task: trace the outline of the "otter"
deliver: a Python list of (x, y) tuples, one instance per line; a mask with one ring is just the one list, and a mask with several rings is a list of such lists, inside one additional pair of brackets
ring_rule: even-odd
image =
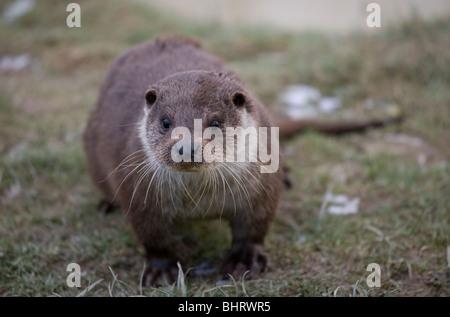
[[(146, 254), (145, 285), (153, 285), (173, 280), (178, 272), (177, 263), (181, 258), (177, 252), (172, 233), (175, 219), (204, 218), (215, 218), (220, 217), (229, 221), (232, 235), (231, 249), (220, 266), (221, 274), (239, 275), (247, 271), (252, 273), (263, 272), (270, 261), (263, 251), (264, 239), (279, 208), (282, 190), (289, 182), (281, 153), (278, 159), (280, 167), (275, 172), (267, 173), (260, 172), (261, 160), (250, 161), (248, 156), (241, 162), (194, 160), (194, 153), (205, 148), (206, 140), (189, 140), (191, 147), (176, 147), (179, 139), (173, 138), (174, 129), (182, 126), (193, 132), (195, 119), (201, 119), (201, 129), (213, 128), (218, 129), (227, 137), (227, 128), (232, 127), (254, 128), (279, 126), (279, 135), (283, 137), (298, 133), (310, 128), (332, 134), (363, 130), (372, 126), (381, 126), (388, 121), (378, 120), (348, 124), (320, 124), (313, 122), (287, 120), (280, 124), (274, 122), (263, 104), (251, 91), (245, 83), (218, 58), (207, 52), (194, 40), (167, 36), (137, 46), (121, 54), (113, 63), (100, 90), (100, 96), (90, 116), (83, 138), (89, 173), (104, 197), (98, 208), (106, 213), (118, 205), (125, 213), (139, 242), (144, 246)], [(192, 160), (176, 162), (173, 158), (173, 150), (181, 155), (188, 155)], [(269, 133), (266, 138), (269, 145), (276, 136)], [(229, 147), (223, 145), (223, 152), (229, 151)], [(271, 151), (278, 150), (272, 146)]]

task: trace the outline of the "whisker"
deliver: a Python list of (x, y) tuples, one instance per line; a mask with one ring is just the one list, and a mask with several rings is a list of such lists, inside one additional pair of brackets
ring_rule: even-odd
[[(122, 170), (127, 167), (131, 166), (133, 165), (122, 165), (124, 164), (129, 161), (130, 161), (134, 158), (133, 156), (140, 152), (144, 151), (142, 150), (137, 150), (129, 155), (123, 159), (119, 165), (110, 172), (107, 177), (99, 182), (100, 183), (104, 182), (105, 181), (112, 175), (116, 172), (118, 171), (119, 167), (124, 166), (125, 166)], [(146, 153), (140, 153), (141, 156), (145, 154)]]
[[(256, 176), (250, 171), (248, 167), (246, 168), (240, 169), (243, 171), (248, 175), (252, 177), (265, 192), (269, 198), (270, 199), (273, 201), (272, 197), (271, 196), (268, 192), (266, 188)], [(229, 162), (232, 164), (238, 164), (240, 163), (234, 162)], [(259, 166), (261, 165), (259, 161), (258, 164), (254, 164), (257, 166)], [(256, 188), (255, 189), (256, 191)]]
[(205, 213), (205, 217), (209, 211), (211, 207), (213, 202), (216, 201), (217, 190), (216, 177), (216, 173), (214, 169), (212, 169), (208, 174), (208, 186), (209, 186), (213, 196), (211, 197), (210, 202), (207, 209)]
[[(150, 165), (150, 171), (154, 170), (152, 171), (154, 172), (151, 178), (147, 187), (146, 194), (144, 200), (144, 206), (146, 205), (148, 194), (152, 183), (158, 173), (158, 172), (160, 168), (157, 163)], [(157, 165), (156, 167), (156, 171), (154, 168), (155, 165)]]
[(151, 169), (149, 165), (145, 165), (141, 170), (136, 173), (141, 174), (137, 180), (136, 181), (134, 185), (132, 196), (130, 201), (127, 213), (127, 216), (129, 212), (130, 212), (133, 200), (134, 200), (134, 197), (139, 186), (145, 178), (151, 171)]
[(231, 167), (226, 165), (227, 164), (222, 164), (221, 167), (228, 171), (229, 175), (233, 178), (239, 189), (238, 194), (239, 192), (241, 199), (243, 193), (248, 203), (248, 205), (252, 212), (253, 212), (252, 204), (251, 202), (251, 198), (247, 188), (244, 182), (241, 177), (234, 168)]
[(228, 187), (230, 191), (230, 193), (233, 199), (234, 209), (234, 211), (235, 215), (237, 210), (236, 206), (236, 202), (235, 199), (234, 194), (228, 182), (220, 169), (217, 169), (217, 170), (221, 176), (223, 181), (225, 182)]
[[(171, 199), (173, 207), (174, 207), (174, 211), (177, 213), (178, 213), (178, 209), (174, 201), (173, 194), (173, 189), (172, 187), (174, 186), (171, 186), (172, 182), (171, 181), (169, 182), (165, 182), (169, 184), (170, 199)], [(170, 173), (169, 175), (171, 175)]]
[(119, 185), (114, 196), (111, 201), (112, 204), (115, 199), (123, 184), (126, 180), (132, 174), (141, 166), (147, 163), (144, 161), (142, 162), (131, 170), (122, 181)]
[[(198, 205), (194, 200), (194, 196), (193, 198), (191, 194), (190, 194), (183, 181), (183, 177), (180, 177), (181, 183), (182, 186), (185, 192), (190, 199), (192, 203), (194, 203), (195, 206), (199, 206)], [(189, 204), (188, 207), (190, 204), (189, 202)]]

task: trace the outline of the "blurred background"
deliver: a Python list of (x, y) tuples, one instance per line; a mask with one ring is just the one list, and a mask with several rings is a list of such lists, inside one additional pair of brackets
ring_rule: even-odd
[(290, 31), (319, 31), (335, 33), (368, 31), (372, 28), (367, 28), (365, 23), (368, 14), (366, 10), (369, 3), (378, 3), (382, 9), (382, 16), (383, 26), (390, 26), (401, 23), (415, 15), (425, 20), (431, 20), (439, 18), (448, 18), (450, 10), (450, 2), (443, 0), (432, 0), (428, 1), (414, 0), (396, 0), (392, 1), (386, 0), (376, 1), (364, 0), (360, 1), (346, 0), (335, 1), (331, 0), (308, 1), (304, 0), (283, 0), (279, 1), (265, 0), (251, 0), (243, 1), (233, 0), (221, 1), (199, 0), (186, 0), (182, 2), (174, 0), (153, 0), (152, 3), (183, 17), (193, 19), (199, 19), (203, 21), (215, 21), (227, 26), (237, 25), (254, 26), (264, 25)]
[[(81, 138), (89, 114), (97, 99), (100, 86), (111, 63), (118, 54), (135, 45), (162, 35), (173, 34), (196, 38), (209, 51), (221, 58), (244, 79), (275, 116), (336, 120), (388, 116), (403, 113), (406, 117), (402, 124), (336, 138), (309, 132), (282, 143), (294, 187), (284, 193), (281, 209), (266, 240), (266, 251), (273, 261), (271, 271), (245, 283), (217, 287), (217, 268), (230, 244), (229, 228), (225, 222), (217, 221), (183, 224), (176, 234), (186, 264), (191, 268), (186, 291), (175, 285), (143, 290), (143, 296), (243, 296), (450, 296), (450, 288), (450, 29), (450, 2), (443, 0), (380, 1), (381, 28), (368, 28), (366, 22), (368, 1), (275, 1), (139, 0), (77, 1), (81, 9), (81, 27), (70, 28), (66, 25), (68, 0), (8, 0), (0, 2), (0, 296), (41, 296), (58, 295), (127, 296), (140, 294), (139, 282), (143, 264), (143, 252), (120, 211), (104, 217), (95, 211), (100, 196), (88, 176)], [(67, 264), (79, 263), (82, 270), (82, 289), (71, 289), (66, 286)], [(373, 290), (365, 282), (369, 262), (381, 265), (381, 287)]]

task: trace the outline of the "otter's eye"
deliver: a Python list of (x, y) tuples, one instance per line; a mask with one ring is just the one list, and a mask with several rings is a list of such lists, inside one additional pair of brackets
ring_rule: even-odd
[(220, 123), (216, 120), (213, 120), (212, 122), (211, 120), (210, 127), (215, 127), (219, 128), (220, 127)]
[(163, 119), (162, 124), (163, 128), (167, 130), (168, 129), (171, 127), (171, 122), (168, 118), (164, 118), (166, 119)]

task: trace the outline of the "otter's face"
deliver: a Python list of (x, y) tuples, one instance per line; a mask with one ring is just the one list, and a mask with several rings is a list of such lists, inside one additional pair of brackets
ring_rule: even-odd
[(252, 107), (247, 100), (245, 91), (235, 80), (229, 79), (222, 75), (204, 71), (191, 71), (176, 74), (168, 77), (148, 89), (145, 94), (146, 103), (144, 116), (140, 131), (141, 142), (151, 162), (166, 169), (190, 172), (194, 172), (212, 168), (224, 161), (226, 156), (226, 131), (228, 127), (248, 127), (249, 123), (255, 120), (249, 120)]

